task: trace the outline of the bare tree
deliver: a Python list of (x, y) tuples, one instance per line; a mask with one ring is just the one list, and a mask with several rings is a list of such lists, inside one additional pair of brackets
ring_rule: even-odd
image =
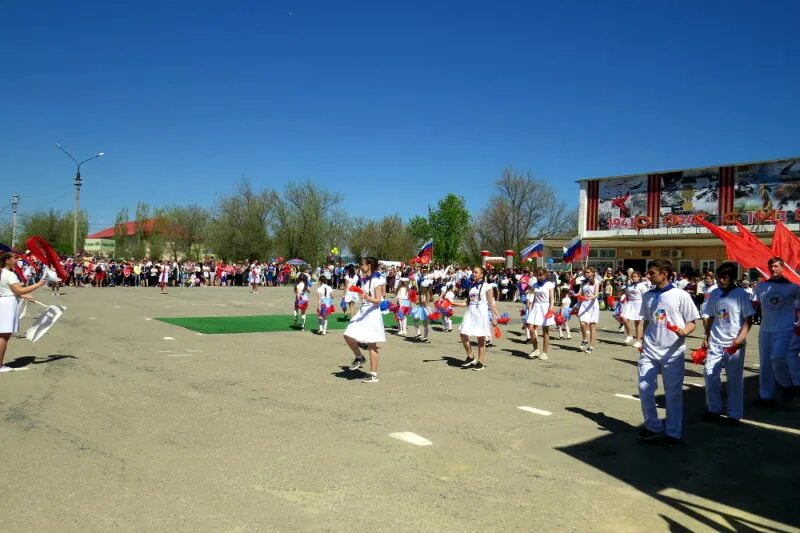
[(240, 260), (250, 258), (266, 258), (274, 245), (267, 230), (276, 209), (276, 194), (267, 188), (257, 192), (247, 179), (242, 179), (233, 195), (219, 198), (211, 224), (207, 233), (208, 246), (220, 257), (227, 260)]
[(535, 179), (530, 171), (524, 174), (516, 173), (512, 168), (504, 169), (502, 176), (496, 183), (496, 193), (489, 199), (489, 203), (478, 218), (478, 224), (473, 228), (475, 235), (472, 239), (472, 244), (479, 243), (483, 248), (499, 253), (507, 249), (518, 251), (528, 244), (532, 238), (545, 238), (574, 231), (577, 226), (575, 215), (569, 212), (564, 202), (560, 201), (551, 186), (546, 182)]

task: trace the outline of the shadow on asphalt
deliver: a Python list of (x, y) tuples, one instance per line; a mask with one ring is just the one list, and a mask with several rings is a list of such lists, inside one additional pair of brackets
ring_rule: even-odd
[(437, 359), (428, 359), (421, 361), (426, 363), (431, 362), (446, 362), (447, 365), (451, 367), (455, 367), (460, 369), (461, 365), (464, 361), (464, 360), (452, 357), (446, 356), (441, 357), (443, 358)]
[(350, 370), (348, 366), (340, 366), (341, 371), (330, 374), (335, 377), (348, 380), (358, 380), (362, 379), (366, 377), (367, 373), (361, 370)]
[[(684, 435), (688, 444), (677, 448), (640, 444), (636, 439), (637, 427), (602, 412), (595, 412), (576, 406), (565, 409), (595, 422), (601, 435), (589, 441), (556, 449), (612, 476), (714, 530), (727, 521), (732, 531), (781, 531), (786, 529), (763, 523), (763, 519), (777, 521), (790, 528), (800, 527), (797, 495), (800, 490), (800, 437), (795, 433), (800, 420), (796, 406), (789, 404), (777, 409), (754, 408), (751, 403), (758, 393), (758, 376), (747, 376), (745, 380), (745, 423), (734, 427), (718, 422), (704, 422), (701, 417), (705, 409), (705, 389), (694, 388), (684, 391)], [(671, 531), (687, 531), (683, 525), (664, 517)], [(719, 504), (744, 511), (752, 516), (742, 517), (731, 514)], [(768, 427), (751, 425), (748, 421), (770, 425)], [(656, 399), (663, 406), (663, 394)]]
[(44, 358), (40, 358), (35, 356), (27, 356), (19, 357), (12, 361), (5, 364), (12, 368), (21, 368), (32, 364), (36, 365), (49, 363), (65, 359), (78, 359), (78, 357), (72, 355), (54, 354)]

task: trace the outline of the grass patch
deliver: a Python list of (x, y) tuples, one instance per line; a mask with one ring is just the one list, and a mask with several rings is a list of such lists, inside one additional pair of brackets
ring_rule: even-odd
[[(294, 326), (293, 315), (259, 315), (255, 316), (230, 316), (208, 317), (157, 317), (156, 320), (181, 327), (204, 334), (222, 334), (268, 332), (285, 332), (298, 330), (300, 326)], [(349, 321), (340, 313), (336, 313), (328, 319), (328, 330), (344, 330), (347, 326)], [(315, 330), (319, 327), (317, 315), (309, 313), (307, 317), (306, 330)], [(385, 327), (393, 327), (397, 323), (392, 314), (383, 315)], [(453, 323), (458, 325), (461, 321), (461, 317), (453, 317)], [(409, 326), (413, 326), (413, 321), (409, 318), (408, 322)], [(438, 325), (438, 321), (431, 324)]]

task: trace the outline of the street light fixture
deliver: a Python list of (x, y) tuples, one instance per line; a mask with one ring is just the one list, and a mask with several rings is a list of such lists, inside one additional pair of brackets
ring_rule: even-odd
[(75, 191), (74, 214), (73, 243), (73, 256), (77, 257), (78, 247), (78, 227), (79, 205), (79, 194), (82, 183), (82, 179), (80, 173), (80, 169), (83, 164), (89, 161), (105, 155), (103, 151), (80, 162), (76, 159), (58, 143), (55, 145), (63, 152), (76, 164), (77, 168), (74, 181)]
[(11, 240), (11, 249), (15, 248), (16, 232), (16, 226), (17, 210), (19, 203), (19, 196), (15, 194), (12, 197), (12, 217)]

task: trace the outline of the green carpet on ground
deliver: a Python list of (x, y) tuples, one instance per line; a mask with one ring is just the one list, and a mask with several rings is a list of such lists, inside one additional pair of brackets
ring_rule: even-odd
[[(156, 317), (157, 320), (204, 334), (219, 334), (293, 331), (300, 328), (294, 324), (292, 315), (260, 315), (258, 316), (230, 316), (208, 317)], [(338, 312), (328, 319), (328, 330), (344, 330), (349, 322)], [(318, 322), (317, 315), (307, 314), (306, 330), (314, 331), (318, 329)], [(388, 314), (384, 316), (384, 324), (388, 327), (394, 326), (396, 322), (393, 315)], [(461, 321), (461, 317), (453, 317), (453, 323), (458, 325)], [(409, 318), (408, 324), (411, 328), (414, 322)], [(431, 323), (435, 326), (442, 324), (435, 322)]]

